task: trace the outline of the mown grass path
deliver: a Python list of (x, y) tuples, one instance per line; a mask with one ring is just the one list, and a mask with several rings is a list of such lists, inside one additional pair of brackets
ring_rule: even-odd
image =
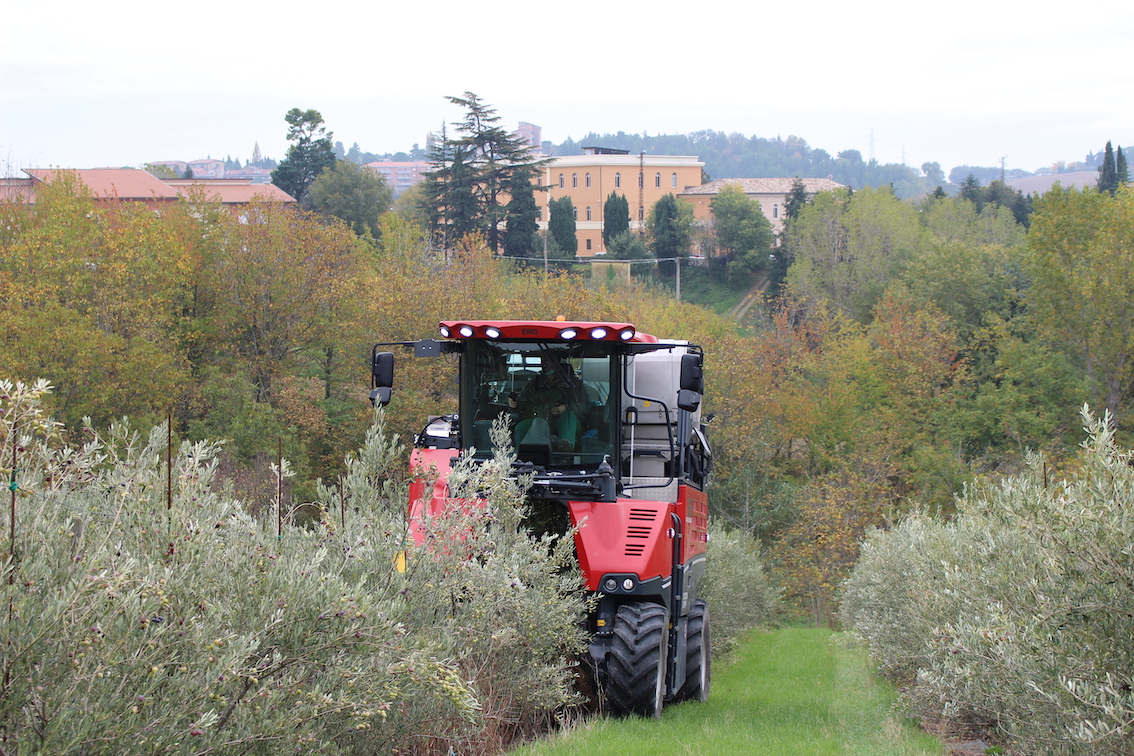
[(941, 756), (943, 745), (892, 712), (893, 690), (875, 677), (863, 650), (845, 647), (826, 629), (790, 628), (768, 633), (754, 633), (744, 638), (732, 664), (715, 666), (710, 701), (668, 707), (660, 721), (637, 719), (591, 719), (545, 742), (533, 744), (514, 752), (518, 756), (577, 756), (598, 754), (646, 756), (774, 755), (891, 756)]

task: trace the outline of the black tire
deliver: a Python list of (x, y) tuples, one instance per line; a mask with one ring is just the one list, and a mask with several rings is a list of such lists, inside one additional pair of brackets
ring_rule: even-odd
[(660, 718), (665, 696), (665, 684), (668, 649), (668, 629), (667, 612), (663, 606), (650, 603), (635, 603), (619, 606), (613, 624), (613, 635), (606, 661), (600, 668), (601, 695), (605, 710), (615, 715), (635, 715)]
[(708, 700), (711, 686), (711, 642), (709, 610), (705, 600), (697, 599), (687, 618), (686, 678), (676, 697), (677, 701), (694, 700), (704, 702)]

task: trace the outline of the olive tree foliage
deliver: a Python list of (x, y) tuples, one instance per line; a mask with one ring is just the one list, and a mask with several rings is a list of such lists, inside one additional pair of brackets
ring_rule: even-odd
[(1080, 467), (1065, 479), (1058, 479), (1046, 460), (1033, 454), (1026, 473), (967, 491), (958, 503), (959, 516), (947, 522), (924, 516), (912, 516), (890, 531), (878, 531), (868, 538), (856, 569), (844, 587), (842, 620), (867, 643), (881, 667), (903, 681), (904, 697), (915, 713), (993, 726), (1015, 741), (1021, 752), (1040, 754), (1128, 754), (1134, 749), (1134, 650), (1129, 641), (1134, 629), (1134, 563), (1130, 551), (1134, 523), (1128, 513), (1134, 505), (1134, 454), (1117, 446), (1109, 418), (1095, 418), (1084, 408), (1082, 416), (1087, 434)]
[(379, 218), (381, 214), (390, 210), (393, 203), (393, 191), (382, 174), (350, 161), (338, 161), (324, 169), (311, 185), (305, 198), (305, 205), (319, 212), (339, 218), (349, 225), (357, 235), (377, 238), (379, 232)]
[(463, 533), (459, 548), (407, 549), (400, 447), (384, 430), (381, 414), (337, 483), (321, 486), (317, 501), (303, 506), (307, 527), (292, 526), (293, 512), (258, 520), (216, 480), (218, 444), (171, 441), (162, 425), (143, 438), (121, 422), (103, 433), (88, 427), (84, 444), (68, 445), (41, 406), (49, 386), (0, 381), (0, 448), (17, 454), (17, 470), (2, 471), (16, 482), (15, 554), (5, 547), (3, 645), (0, 649), (0, 742), (5, 753), (245, 754), (351, 754), (485, 751), (545, 721), (556, 708), (574, 700), (572, 656), (580, 650), (583, 607), (578, 572), (564, 563), (573, 541), (532, 540), (521, 527), (523, 490), (499, 474), (511, 464), (506, 454), (479, 468), (461, 467), (484, 508), (432, 522), (433, 533)]
[(899, 275), (920, 244), (924, 233), (915, 208), (897, 199), (888, 188), (874, 189), (867, 188), (852, 194), (842, 191), (822, 192), (789, 223), (789, 230), (793, 259), (787, 274), (787, 285), (794, 294), (805, 299), (829, 302), (861, 322), (868, 322), (872, 308), (878, 302), (890, 281)]

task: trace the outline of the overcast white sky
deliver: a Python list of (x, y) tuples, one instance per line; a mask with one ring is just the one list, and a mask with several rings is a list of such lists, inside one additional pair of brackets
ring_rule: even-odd
[(473, 90), (496, 109), (508, 129), (529, 120), (553, 143), (594, 132), (681, 133), (707, 129), (767, 137), (796, 135), (832, 153), (853, 148), (882, 162), (939, 162), (947, 173), (955, 165), (1006, 165), (1028, 170), (1077, 159), (1111, 141), (1134, 145), (1134, 92), (1131, 47), (1134, 4), (1108, 0), (1073, 3), (958, 0), (939, 2), (821, 0), (756, 4), (726, 0), (554, 3), (392, 2), (200, 0), (185, 4), (130, 0), (106, 4), (59, 0), (6, 4), (0, 59), (0, 168), (137, 166), (150, 161), (230, 156), (248, 160), (257, 141), (265, 157), (283, 158), (287, 147), (284, 114), (293, 107), (318, 109), (336, 140), (375, 153), (405, 150), (462, 113), (443, 98)]

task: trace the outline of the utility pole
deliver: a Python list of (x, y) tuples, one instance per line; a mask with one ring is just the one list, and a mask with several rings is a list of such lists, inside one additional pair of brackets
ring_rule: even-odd
[(640, 167), (638, 180), (639, 186), (639, 232), (640, 236), (645, 236), (644, 213), (644, 150), (640, 154)]

